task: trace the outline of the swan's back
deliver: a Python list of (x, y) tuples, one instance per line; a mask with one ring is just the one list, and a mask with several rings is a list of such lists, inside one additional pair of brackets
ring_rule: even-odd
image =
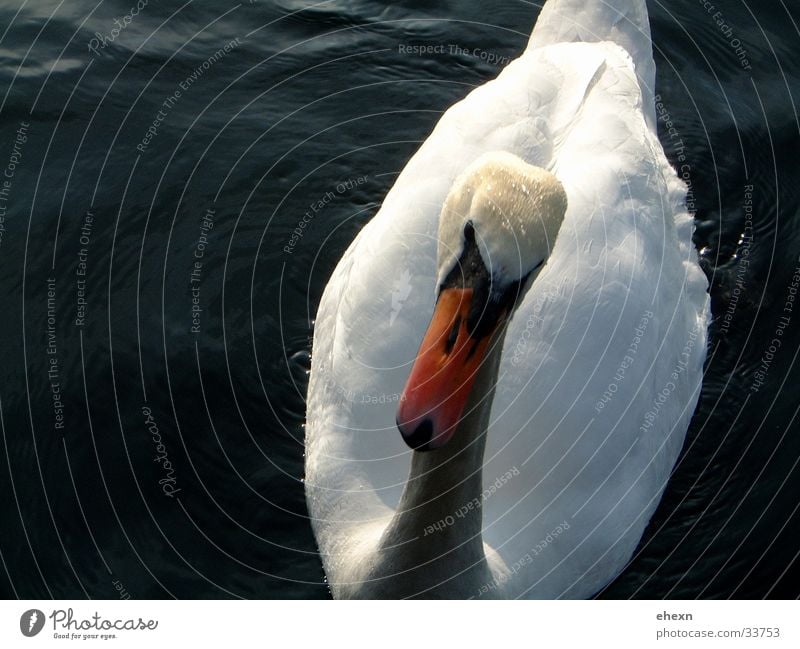
[(635, 69), (643, 97), (643, 111), (648, 125), (655, 131), (654, 91), (655, 81), (655, 65), (653, 60), (651, 34), (645, 1), (617, 0), (559, 0), (546, 3), (539, 16), (529, 42), (528, 49), (561, 43), (594, 43), (606, 41), (617, 44), (627, 52), (635, 63)]
[(436, 271), (436, 235), (439, 211), (454, 178), (483, 151), (506, 150), (554, 172), (566, 189), (570, 206), (551, 259), (518, 308), (507, 332), (489, 431), (484, 474), (484, 539), (505, 564), (508, 578), (491, 587), (506, 596), (547, 597), (591, 595), (623, 569), (656, 506), (678, 454), (700, 390), (708, 311), (706, 284), (691, 242), (692, 221), (684, 206), (686, 190), (668, 164), (656, 136), (652, 116), (652, 63), (646, 13), (643, 3), (549, 1), (542, 13), (525, 54), (448, 111), (399, 177), (380, 210), (348, 249), (325, 290), (318, 312), (308, 398), (307, 449), (307, 493), (310, 513), (330, 582), (347, 580), (358, 545), (368, 546), (388, 521), (407, 477), (410, 455), (394, 425), (397, 402), (433, 308)]

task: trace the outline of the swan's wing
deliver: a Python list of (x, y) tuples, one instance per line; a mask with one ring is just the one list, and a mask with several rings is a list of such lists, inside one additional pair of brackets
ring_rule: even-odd
[[(342, 578), (333, 555), (342, 550), (336, 539), (358, 539), (349, 521), (386, 519), (397, 502), (408, 472), (409, 453), (394, 425), (396, 404), (434, 307), (437, 216), (453, 179), (483, 151), (507, 150), (532, 163), (554, 170), (566, 187), (570, 206), (552, 259), (526, 297), (509, 328), (490, 430), (484, 484), (492, 492), (484, 503), (485, 538), (513, 572), (506, 591), (517, 595), (541, 579), (537, 589), (526, 594), (558, 596), (557, 587), (590, 572), (569, 594), (580, 596), (622, 567), (653, 510), (681, 444), (697, 395), (704, 347), (705, 281), (691, 252), (689, 216), (680, 207), (684, 192), (642, 116), (639, 86), (629, 57), (617, 46), (610, 44), (561, 44), (533, 49), (448, 111), (402, 173), (376, 216), (360, 233), (337, 268), (323, 296), (316, 325), (308, 403), (307, 446), (307, 492), (312, 519), (330, 579)], [(638, 432), (652, 395), (680, 354), (678, 342), (693, 325), (698, 331), (685, 374), (647, 436)], [(644, 311), (654, 312), (623, 388), (642, 389), (637, 397), (619, 395), (599, 417), (593, 410), (615, 371)], [(556, 539), (548, 531), (564, 519), (570, 524)], [(536, 562), (525, 559), (540, 541), (545, 543)], [(610, 545), (601, 570), (590, 563)], [(527, 347), (514, 357), (515, 343), (525, 338)], [(673, 218), (685, 226), (677, 236)], [(537, 323), (524, 333), (530, 317)]]
[[(503, 482), (484, 504), (484, 538), (511, 567), (517, 566), (507, 592), (513, 596), (587, 597), (615, 576), (628, 560), (659, 500), (679, 452), (700, 391), (708, 315), (707, 283), (691, 241), (692, 221), (684, 206), (686, 189), (667, 162), (660, 145), (642, 117), (637, 81), (629, 64), (609, 51), (603, 69), (554, 155), (554, 169), (567, 191), (569, 206), (553, 255), (516, 313), (506, 336), (487, 447), (486, 477), (520, 473)], [(565, 63), (580, 54), (577, 45), (549, 47), (542, 55)]]
[(563, 43), (578, 43), (613, 42), (625, 49), (632, 58), (643, 97), (643, 112), (648, 125), (655, 133), (654, 91), (655, 75), (650, 28), (645, 0), (605, 0), (594, 2), (583, 0), (548, 0), (539, 15), (528, 45), (529, 49)]

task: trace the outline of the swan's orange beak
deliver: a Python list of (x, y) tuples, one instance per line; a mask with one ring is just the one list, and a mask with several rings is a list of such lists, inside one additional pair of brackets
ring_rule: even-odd
[(488, 334), (477, 339), (470, 335), (467, 324), (473, 300), (473, 288), (446, 288), (440, 293), (430, 325), (424, 338), (401, 398), (397, 416), (397, 425), (407, 444), (415, 450), (431, 450), (443, 446), (452, 436), (459, 421), (492, 337)]

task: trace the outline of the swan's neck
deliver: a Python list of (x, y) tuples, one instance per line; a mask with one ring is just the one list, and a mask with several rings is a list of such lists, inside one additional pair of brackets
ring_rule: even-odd
[(491, 579), (482, 543), (482, 471), (486, 437), (505, 328), (501, 327), (495, 334), (465, 407), (465, 414), (451, 440), (439, 450), (413, 453), (409, 477), (396, 512), (381, 538), (377, 558), (387, 595), (394, 597), (418, 596), (425, 597), (470, 597), (484, 583)]
[(424, 544), (435, 549), (438, 554), (445, 550), (458, 548), (462, 552), (474, 546), (482, 555), (481, 520), (480, 500), (482, 488), (482, 469), (487, 427), (492, 394), (483, 393), (484, 398), (481, 403), (467, 405), (473, 409), (462, 421), (452, 440), (440, 450), (424, 452), (413, 452), (409, 477), (395, 515), (387, 530), (386, 539), (395, 542), (410, 542), (417, 538), (425, 539), (435, 534), (437, 542)]

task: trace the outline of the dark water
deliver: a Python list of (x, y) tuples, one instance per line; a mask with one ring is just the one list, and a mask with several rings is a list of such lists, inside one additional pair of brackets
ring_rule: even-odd
[[(310, 598), (329, 596), (303, 503), (303, 423), (312, 316), (331, 270), (445, 108), (488, 79), (523, 48), (539, 7), (519, 0), (484, 2), (357, 2), (149, 3), (125, 24), (135, 0), (5, 4), (0, 13), (0, 169), (0, 217), (2, 461), (0, 465), (0, 593), (6, 597), (117, 598), (203, 597)], [(800, 593), (797, 393), (800, 308), (785, 310), (800, 252), (798, 99), (800, 10), (720, 1), (724, 27), (698, 1), (649, 2), (658, 70), (657, 90), (666, 106), (659, 132), (670, 158), (690, 183), (703, 264), (711, 282), (714, 321), (703, 393), (673, 480), (632, 563), (601, 597), (797, 597)], [(412, 56), (399, 48), (411, 44), (444, 45), (444, 52)], [(301, 239), (290, 238), (306, 211), (311, 214)]]

